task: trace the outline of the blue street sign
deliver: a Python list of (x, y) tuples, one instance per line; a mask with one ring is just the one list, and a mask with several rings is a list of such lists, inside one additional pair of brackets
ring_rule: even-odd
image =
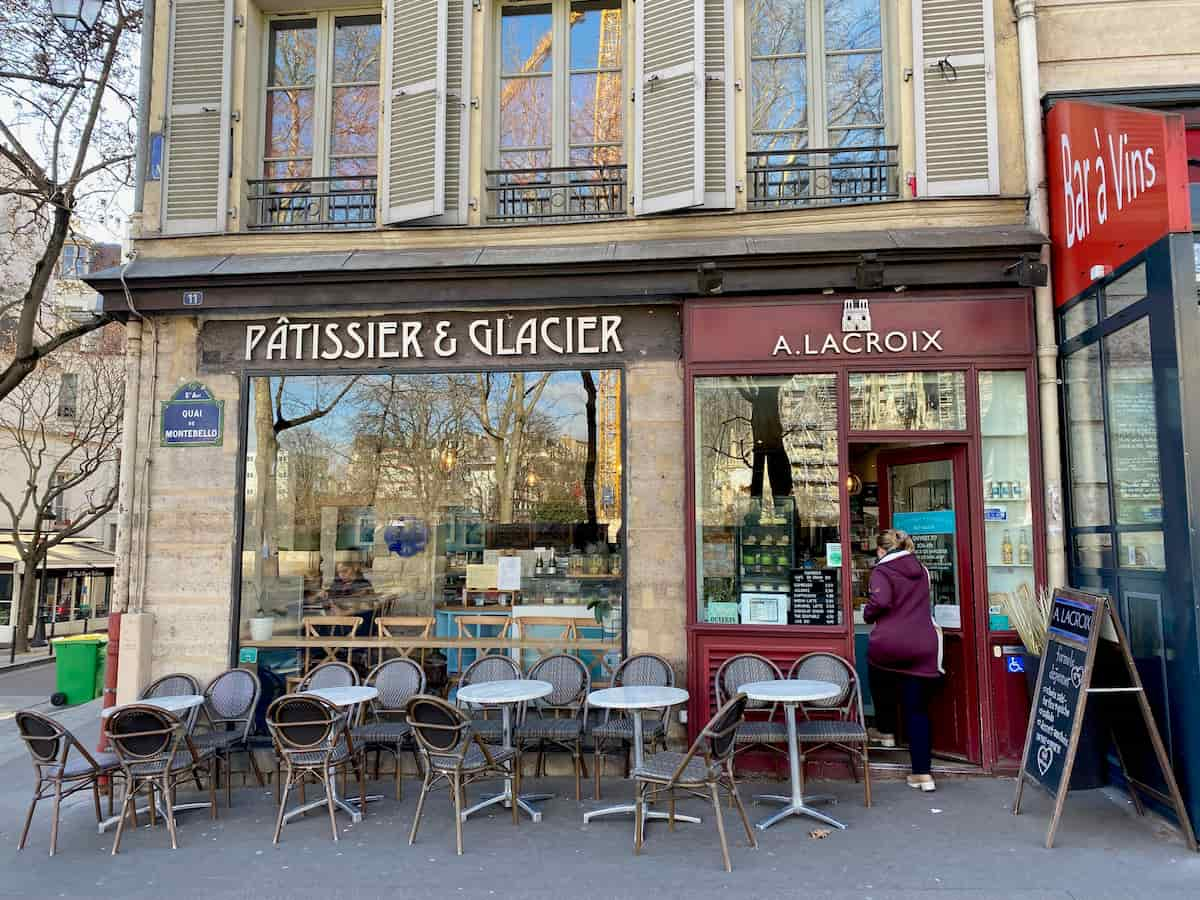
[(161, 404), (161, 429), (160, 442), (162, 446), (178, 447), (221, 446), (223, 439), (224, 411), (224, 401), (215, 399), (209, 389), (196, 381), (181, 386), (170, 399)]

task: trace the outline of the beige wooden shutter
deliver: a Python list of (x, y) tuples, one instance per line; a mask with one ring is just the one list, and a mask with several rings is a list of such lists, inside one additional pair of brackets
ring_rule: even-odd
[(913, 0), (914, 75), (916, 103), (918, 195), (925, 196), (954, 196), (992, 194), (999, 192), (993, 0)]
[(389, 33), (388, 84), (385, 107), (385, 119), (387, 135), (383, 177), (383, 222), (395, 223), (438, 216), (445, 212), (448, 0), (391, 0), (389, 11)]
[(463, 224), (467, 223), (469, 178), (469, 131), (471, 104), (471, 46), (473, 5), (471, 0), (448, 0), (447, 39), (447, 97), (445, 123), (444, 213), (432, 222), (439, 224)]
[(171, 234), (224, 231), (228, 198), (227, 167), (229, 156), (230, 126), (230, 79), (233, 0), (171, 0), (169, 64), (164, 174), (163, 231)]
[(635, 153), (634, 208), (638, 215), (702, 205), (705, 192), (705, 43), (704, 24), (705, 0), (637, 0), (636, 88), (637, 126)]
[(706, 0), (704, 15), (705, 53), (704, 162), (704, 207), (709, 208), (733, 208), (736, 203), (734, 167), (734, 147), (733, 0)]

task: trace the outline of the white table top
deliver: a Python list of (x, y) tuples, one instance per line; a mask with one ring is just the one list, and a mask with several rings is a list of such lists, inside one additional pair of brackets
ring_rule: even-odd
[(309, 690), (302, 692), (324, 699), (337, 706), (347, 706), (367, 701), (375, 698), (379, 695), (377, 688), (369, 686), (344, 686)]
[(679, 688), (658, 686), (626, 686), (598, 690), (589, 694), (588, 701), (589, 705), (603, 708), (624, 709), (645, 709), (672, 706), (686, 702), (689, 696), (687, 691)]
[(788, 703), (795, 703), (833, 699), (840, 695), (844, 689), (834, 683), (816, 680), (781, 679), (769, 681), (747, 683), (740, 687), (740, 691), (746, 694), (751, 700)]
[(151, 706), (173, 714), (187, 710), (203, 704), (204, 700), (203, 695), (181, 695), (165, 696), (142, 699), (130, 704), (125, 704), (106, 708), (101, 710), (101, 718), (107, 718), (121, 708), (133, 705)]
[(479, 683), (460, 687), (457, 691), (457, 698), (465, 702), (481, 704), (505, 704), (532, 700), (547, 696), (553, 691), (553, 685), (547, 681), (532, 679), (510, 679)]

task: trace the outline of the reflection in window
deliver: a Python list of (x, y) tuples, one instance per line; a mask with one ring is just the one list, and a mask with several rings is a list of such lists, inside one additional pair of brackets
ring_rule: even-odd
[(1157, 439), (1158, 435), (1148, 316), (1144, 317), (1104, 338), (1104, 348), (1108, 358), (1106, 367), (1109, 410), (1109, 436), (1115, 505), (1118, 524), (1139, 525), (1162, 523), (1162, 492)]
[(1103, 291), (1105, 315), (1110, 316), (1143, 299), (1147, 296), (1146, 274), (1146, 264), (1142, 263), (1137, 266), (1107, 286)]
[[(242, 599), (243, 639), (259, 609), (273, 620), (274, 635), (299, 635), (304, 618), (347, 614), (359, 618), (358, 635), (376, 635), (375, 619), (389, 615), (438, 617), (439, 636), (456, 636), (452, 615), (470, 608), (505, 615), (510, 604), (569, 606), (592, 624), (581, 631), (619, 643), (624, 595), (621, 390), (619, 371), (258, 377), (251, 380), (246, 471)], [(519, 586), (500, 592), (501, 557), (517, 557)], [(290, 650), (264, 664), (291, 671), (300, 661)], [(583, 607), (599, 601), (602, 625)]]
[(695, 383), (696, 491), (699, 620), (734, 624), (794, 624), (835, 625), (841, 623), (837, 389), (835, 375), (800, 375), (698, 378)]
[(850, 401), (850, 427), (855, 430), (887, 431), (966, 430), (965, 376), (963, 372), (932, 372), (910, 371), (893, 373), (853, 373), (849, 375)]
[(1060, 326), (1062, 342), (1076, 337), (1097, 324), (1099, 320), (1097, 309), (1098, 297), (1094, 293), (1083, 297), (1065, 310), (1061, 317)]
[(67, 278), (81, 278), (90, 272), (90, 252), (87, 246), (67, 243), (63, 246), (59, 270), (60, 277)]
[(1108, 474), (1105, 443), (1103, 397), (1099, 345), (1093, 344), (1064, 358), (1063, 371), (1067, 418), (1069, 478), (1071, 497), (1072, 525), (1076, 527), (1106, 525), (1110, 523), (1108, 500)]

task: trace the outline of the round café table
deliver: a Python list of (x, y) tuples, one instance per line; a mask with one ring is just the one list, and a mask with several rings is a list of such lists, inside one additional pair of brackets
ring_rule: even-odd
[[(512, 705), (542, 698), (553, 692), (553, 685), (545, 681), (533, 679), (508, 679), (474, 684), (457, 689), (457, 699), (467, 703), (488, 706), (499, 706), (502, 711), (503, 749), (513, 750), (512, 727)], [(503, 791), (472, 806), (461, 813), (461, 819), (465, 822), (469, 815), (497, 804), (510, 806), (513, 802), (535, 822), (541, 822), (542, 812), (531, 803), (548, 799), (555, 795), (543, 793), (515, 795), (511, 776), (506, 777)]]
[[(204, 696), (195, 694), (186, 695), (170, 695), (141, 699), (128, 704), (123, 704), (101, 709), (100, 713), (101, 719), (107, 719), (119, 710), (133, 706), (146, 706), (156, 708), (177, 717), (186, 712), (203, 704)], [(199, 809), (210, 809), (209, 802), (177, 803), (172, 809), (177, 812)], [(122, 815), (118, 814), (104, 819), (98, 823), (98, 832), (102, 834), (110, 827), (120, 821)], [(155, 800), (159, 813), (165, 816), (165, 811), (161, 798), (156, 794)], [(137, 812), (144, 814), (149, 808)]]
[(755, 825), (760, 830), (765, 830), (783, 819), (793, 816), (808, 816), (843, 830), (844, 824), (806, 805), (806, 798), (809, 803), (835, 800), (827, 796), (812, 796), (805, 798), (803, 794), (800, 757), (796, 721), (797, 707), (802, 703), (833, 699), (842, 694), (845, 689), (833, 683), (814, 680), (781, 679), (769, 681), (746, 683), (738, 689), (752, 700), (781, 704), (784, 708), (787, 728), (791, 787), (791, 795), (758, 795), (754, 800), (783, 804), (785, 808)]
[[(644, 762), (642, 715), (644, 711), (679, 705), (687, 701), (689, 696), (687, 691), (679, 688), (660, 686), (626, 686), (603, 689), (591, 692), (588, 697), (588, 704), (595, 707), (628, 711), (631, 715), (633, 726), (633, 738), (634, 770), (641, 768)], [(588, 823), (595, 818), (635, 811), (635, 804), (623, 804), (584, 813), (584, 822)], [(668, 813), (646, 809), (644, 819), (669, 819)], [(697, 823), (701, 822), (701, 818), (677, 813), (674, 818), (678, 821)]]
[[(305, 690), (302, 694), (321, 698), (338, 707), (355, 707), (378, 697), (378, 691), (376, 687), (361, 685), (353, 685)], [(354, 823), (359, 823), (362, 819), (362, 810), (356, 805), (360, 799), (356, 797), (343, 799), (338, 793), (336, 779), (331, 777), (329, 782), (334, 804), (349, 815)], [(284, 823), (313, 809), (325, 806), (327, 802), (325, 797), (305, 804), (285, 814)], [(365, 798), (369, 802), (382, 799), (382, 795), (370, 795)]]

